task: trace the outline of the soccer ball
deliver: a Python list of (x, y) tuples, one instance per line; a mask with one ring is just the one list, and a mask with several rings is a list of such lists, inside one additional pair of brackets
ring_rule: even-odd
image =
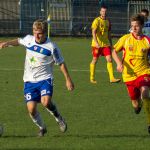
[(3, 127), (4, 126), (0, 125), (0, 135), (1, 137), (4, 131)]

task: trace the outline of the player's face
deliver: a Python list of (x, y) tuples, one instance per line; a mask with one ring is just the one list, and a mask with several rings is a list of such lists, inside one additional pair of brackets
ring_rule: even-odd
[(131, 23), (131, 27), (132, 33), (136, 36), (137, 34), (137, 36), (141, 34), (142, 32), (142, 25), (137, 21), (132, 21)]
[(46, 40), (46, 36), (44, 32), (40, 29), (35, 29), (37, 28), (33, 29), (33, 34), (35, 38), (35, 41), (38, 43), (42, 43)]
[(100, 13), (101, 18), (105, 18), (107, 13), (107, 9), (105, 8), (101, 8)]

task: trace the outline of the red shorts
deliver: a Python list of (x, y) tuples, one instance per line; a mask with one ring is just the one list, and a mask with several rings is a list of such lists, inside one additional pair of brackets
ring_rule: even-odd
[(97, 59), (100, 55), (103, 56), (111, 55), (111, 48), (109, 47), (104, 47), (100, 48), (92, 47), (92, 52), (94, 58), (95, 56)]
[(146, 75), (143, 75), (132, 81), (126, 82), (125, 83), (127, 87), (128, 93), (131, 99), (132, 100), (136, 100), (140, 98), (141, 94), (140, 89), (142, 86), (146, 86), (150, 87), (150, 75), (144, 74)]

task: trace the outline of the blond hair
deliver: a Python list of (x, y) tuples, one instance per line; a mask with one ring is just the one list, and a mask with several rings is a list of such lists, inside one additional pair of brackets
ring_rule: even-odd
[(47, 33), (48, 27), (47, 21), (41, 19), (37, 19), (39, 20), (34, 21), (33, 26), (33, 30), (37, 30), (37, 29), (41, 30), (45, 33)]

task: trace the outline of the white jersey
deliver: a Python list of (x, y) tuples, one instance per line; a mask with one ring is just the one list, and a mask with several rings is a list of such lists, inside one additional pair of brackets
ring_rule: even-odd
[(150, 18), (147, 22), (146, 21), (142, 30), (143, 34), (149, 37), (150, 37)]
[(61, 55), (60, 51), (56, 45), (50, 41), (50, 40), (48, 37), (45, 43), (41, 44), (36, 43), (35, 40), (34, 36), (30, 35), (28, 35), (23, 38), (19, 38), (18, 41), (20, 44), (26, 47), (26, 54), (24, 70), (24, 74), (23, 78), (24, 82), (36, 82), (48, 79), (49, 78), (53, 78), (53, 67), (54, 63), (58, 65), (62, 63), (63, 63), (64, 60), (62, 56)]

